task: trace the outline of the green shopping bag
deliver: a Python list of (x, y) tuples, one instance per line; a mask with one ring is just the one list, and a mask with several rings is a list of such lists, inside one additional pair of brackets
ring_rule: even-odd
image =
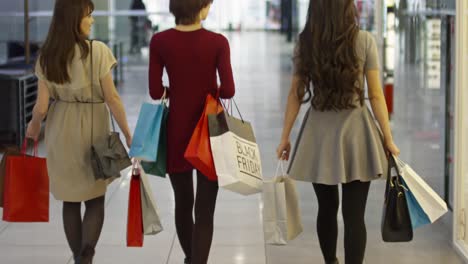
[(161, 124), (159, 141), (157, 153), (157, 159), (155, 162), (151, 162), (141, 161), (141, 165), (144, 170), (146, 174), (159, 176), (164, 178), (166, 174), (167, 154), (167, 125), (168, 109), (165, 105), (163, 109), (163, 114)]

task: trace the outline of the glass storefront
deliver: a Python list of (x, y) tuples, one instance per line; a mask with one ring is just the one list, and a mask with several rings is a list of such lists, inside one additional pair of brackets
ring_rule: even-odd
[[(456, 61), (455, 46), (457, 35), (455, 31), (455, 0), (434, 1), (396, 0), (394, 9), (395, 17), (396, 38), (394, 42), (396, 49), (395, 86), (395, 100), (401, 101), (409, 97), (405, 104), (396, 103), (395, 107), (401, 114), (396, 113), (395, 117), (399, 124), (404, 124), (409, 132), (413, 134), (413, 140), (407, 144), (406, 159), (410, 160), (414, 167), (424, 175), (427, 182), (452, 208), (454, 179), (453, 166), (453, 127), (455, 80), (455, 65)], [(421, 153), (425, 154), (423, 159)]]
[[(131, 17), (138, 17), (146, 21), (145, 27), (146, 29), (147, 39), (156, 31), (164, 30), (174, 26), (174, 19), (169, 10), (169, 0), (143, 0), (146, 10), (132, 8), (133, 0), (94, 0), (95, 8), (94, 16), (95, 22), (93, 29), (93, 37), (108, 42), (123, 42), (129, 49), (131, 44), (132, 31)], [(243, 30), (279, 30), (281, 26), (281, 0), (218, 0), (213, 3), (211, 12), (204, 24), (206, 28), (217, 31), (224, 30), (238, 31)], [(0, 62), (5, 61), (8, 56), (7, 42), (15, 41), (20, 42), (24, 40), (24, 1), (4, 1), (0, 18), (1, 25), (6, 25), (0, 35)], [(29, 25), (30, 41), (37, 44), (43, 41), (47, 33), (51, 18), (54, 0), (29, 0), (29, 14), (31, 18)]]

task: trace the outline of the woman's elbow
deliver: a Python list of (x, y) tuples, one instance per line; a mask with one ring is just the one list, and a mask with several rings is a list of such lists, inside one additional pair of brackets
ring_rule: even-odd
[(235, 90), (234, 86), (233, 85), (232, 89), (221, 90), (220, 94), (220, 98), (225, 99), (230, 99), (234, 97), (236, 91)]
[(106, 104), (111, 107), (117, 104), (121, 103), (121, 99), (118, 93), (116, 91), (115, 93), (106, 98), (105, 99)]
[(154, 100), (157, 100), (157, 94), (151, 90), (150, 89), (149, 95), (150, 93), (150, 97)]
[(369, 101), (374, 103), (385, 102), (385, 97), (383, 95), (379, 94), (374, 95), (370, 94), (369, 97)]
[(33, 114), (39, 117), (41, 118), (39, 119), (44, 119), (47, 115), (48, 111), (48, 107), (40, 106), (39, 106), (34, 109)]
[(163, 91), (159, 91), (154, 89), (150, 89), (150, 96), (153, 100), (157, 100), (161, 99), (164, 93), (164, 89)]

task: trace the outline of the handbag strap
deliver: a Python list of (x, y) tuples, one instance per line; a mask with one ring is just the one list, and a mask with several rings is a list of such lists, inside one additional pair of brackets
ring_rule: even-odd
[[(401, 181), (402, 177), (397, 163), (397, 159), (394, 155), (390, 154), (389, 157), (387, 180), (385, 194), (385, 199), (387, 199), (390, 188), (395, 188), (400, 191), (402, 191), (401, 189), (408, 191), (408, 190), (403, 184)], [(394, 183), (391, 174), (391, 168), (395, 168), (397, 174), (395, 178), (395, 182)]]
[(226, 112), (229, 116), (233, 116), (233, 111), (232, 102), (233, 102), (237, 111), (239, 115), (239, 117), (243, 124), (245, 122), (240, 111), (236, 102), (234, 98), (228, 99), (226, 99), (227, 103), (223, 102), (218, 96), (218, 93), (216, 99), (217, 101), (217, 107), (220, 106), (222, 106), (226, 111)]
[(392, 168), (396, 167), (395, 166), (395, 162), (394, 158), (392, 154), (389, 155), (388, 163), (387, 178), (385, 192), (385, 200), (387, 200), (388, 196), (388, 195), (393, 184), (392, 181), (392, 175), (391, 177), (392, 172)]
[[(90, 40), (90, 78), (91, 96), (91, 100), (93, 103), (94, 99), (94, 91), (93, 84), (94, 86), (93, 64), (93, 40)], [(94, 104), (92, 104), (91, 107), (91, 144), (93, 147), (93, 137), (94, 117)]]
[[(90, 40), (90, 77), (91, 97), (91, 101), (93, 102), (91, 108), (91, 116), (92, 114), (91, 121), (91, 145), (93, 145), (94, 116), (94, 79), (93, 60), (93, 41), (95, 40)], [(112, 125), (113, 132), (116, 132), (115, 125), (112, 113), (109, 110), (109, 113)], [(104, 96), (104, 92), (102, 87), (101, 86), (102, 93)]]
[(234, 104), (241, 120), (242, 122), (243, 123), (244, 123), (244, 119), (243, 118), (236, 102), (234, 98), (231, 99), (231, 100)]

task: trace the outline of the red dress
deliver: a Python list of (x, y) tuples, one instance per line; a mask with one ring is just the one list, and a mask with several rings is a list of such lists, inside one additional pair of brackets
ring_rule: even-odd
[[(188, 32), (184, 32), (173, 29), (155, 34), (151, 40), (150, 49), (149, 82), (149, 88), (151, 97), (156, 100), (162, 97), (164, 89), (162, 78), (164, 69), (166, 69), (169, 79), (169, 92), (170, 106), (168, 119), (167, 166), (167, 173), (177, 173), (191, 171), (193, 167), (184, 157), (185, 150), (198, 121), (203, 111), (206, 97), (209, 93), (215, 96), (218, 90), (221, 98), (232, 98), (235, 92), (235, 88), (230, 59), (230, 50), (228, 41), (224, 36), (204, 29)], [(217, 72), (218, 72), (221, 85), (217, 84)]]

